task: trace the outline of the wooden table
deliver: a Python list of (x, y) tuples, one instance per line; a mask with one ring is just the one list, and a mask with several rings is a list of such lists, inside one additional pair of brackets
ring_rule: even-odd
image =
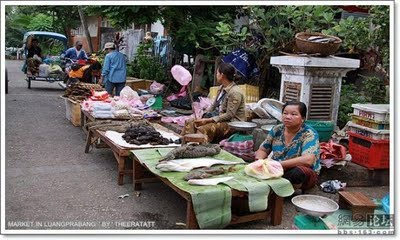
[[(126, 175), (132, 176), (132, 169), (125, 169), (125, 163), (130, 157), (130, 150), (144, 149), (139, 146), (134, 148), (129, 148), (123, 147), (117, 144), (106, 136), (104, 131), (92, 130), (88, 132), (88, 137), (85, 148), (85, 153), (88, 153), (90, 147), (93, 143), (99, 139), (107, 145), (113, 152), (114, 156), (117, 161), (118, 165), (118, 185), (123, 185), (124, 177)], [(152, 125), (157, 129), (167, 132), (173, 132), (158, 124), (154, 123)], [(181, 137), (180, 135), (173, 133), (177, 137)], [(165, 146), (168, 147), (168, 145)]]
[(107, 120), (118, 121), (126, 121), (130, 119), (128, 118), (123, 119), (109, 118), (96, 118), (91, 115), (92, 114), (86, 111), (82, 110), (81, 111), (81, 126), (83, 131), (84, 131), (87, 135), (89, 131), (88, 130), (87, 123), (97, 121), (103, 121)]
[[(232, 188), (232, 205), (231, 203), (232, 215), (230, 225), (248, 222), (256, 220), (266, 220), (270, 219), (272, 226), (280, 225), (282, 220), (283, 202), (283, 198), (277, 195), (271, 190), (268, 202), (268, 208), (266, 211), (251, 213), (248, 210), (248, 196), (247, 192), (239, 191)], [(186, 227), (189, 229), (197, 229), (199, 228), (194, 210), (190, 193), (183, 191), (170, 182), (167, 178), (160, 177), (151, 173), (147, 166), (141, 164), (139, 160), (133, 155), (134, 162), (133, 167), (133, 176), (134, 190), (137, 191), (142, 189), (142, 184), (148, 182), (157, 182), (161, 181), (177, 193), (186, 200)]]

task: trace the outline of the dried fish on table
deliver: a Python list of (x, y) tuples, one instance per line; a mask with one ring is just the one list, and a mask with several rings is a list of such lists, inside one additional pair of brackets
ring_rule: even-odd
[(171, 151), (163, 158), (159, 161), (167, 161), (175, 159), (188, 158), (197, 158), (209, 156), (213, 156), (219, 153), (220, 153), (221, 149), (219, 145), (217, 144), (207, 144), (205, 145), (184, 145), (176, 148)]
[(92, 95), (91, 89), (92, 90), (104, 90), (102, 86), (98, 84), (93, 84), (85, 83), (77, 82), (79, 83), (71, 84), (65, 91), (63, 97), (67, 97), (74, 100), (83, 100)]
[(221, 167), (217, 168), (218, 169), (203, 168), (192, 171), (191, 172), (184, 176), (184, 178), (186, 181), (192, 179), (202, 179), (210, 177), (215, 175), (219, 175), (225, 173), (225, 169)]
[(211, 177), (215, 175), (218, 175), (230, 172), (233, 172), (237, 170), (233, 167), (235, 166), (231, 166), (227, 169), (222, 167), (216, 168), (203, 168), (197, 169), (192, 171), (186, 175), (184, 177), (185, 180), (196, 179), (202, 179)]
[(131, 144), (140, 145), (146, 144), (157, 145), (166, 145), (170, 144), (170, 140), (166, 138), (163, 137), (160, 132), (159, 132), (152, 126), (147, 122), (143, 121), (141, 124), (133, 123), (131, 125), (125, 132), (125, 133), (122, 137), (125, 141)]

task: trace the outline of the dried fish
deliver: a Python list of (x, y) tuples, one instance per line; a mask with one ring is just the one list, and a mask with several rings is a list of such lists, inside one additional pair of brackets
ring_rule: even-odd
[(125, 134), (121, 137), (127, 142), (133, 144), (140, 145), (144, 144), (159, 145), (167, 145), (170, 143), (169, 139), (164, 138), (156, 129), (147, 122), (143, 121), (138, 121), (142, 123), (132, 123), (130, 127), (126, 129)]
[(223, 174), (227, 171), (224, 168), (220, 167), (217, 169), (204, 168), (193, 171), (188, 174), (184, 176), (184, 178), (186, 181), (192, 179), (201, 179), (208, 178), (212, 176), (217, 175)]
[(326, 37), (322, 38), (318, 37), (320, 38), (315, 38), (311, 39), (311, 37), (307, 39), (309, 40), (307, 41), (319, 43), (325, 43), (334, 42), (337, 40), (334, 38)]
[(209, 156), (213, 156), (219, 153), (220, 153), (221, 149), (219, 145), (217, 144), (207, 144), (205, 145), (184, 145), (176, 148), (171, 151), (163, 158), (159, 161), (167, 161), (175, 159), (190, 158), (196, 158)]

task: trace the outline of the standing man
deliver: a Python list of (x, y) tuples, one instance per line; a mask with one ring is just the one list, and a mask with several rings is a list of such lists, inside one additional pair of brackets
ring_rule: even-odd
[(115, 44), (111, 42), (105, 43), (104, 51), (108, 52), (105, 58), (100, 81), (98, 82), (101, 84), (103, 83), (107, 92), (111, 95), (115, 87), (115, 96), (119, 96), (121, 91), (124, 87), (126, 82), (126, 64), (127, 66), (125, 55), (116, 50)]
[(88, 58), (85, 51), (82, 48), (82, 42), (80, 41), (76, 41), (75, 46), (75, 47), (70, 48), (66, 51), (65, 56), (65, 58), (69, 58), (75, 61), (78, 60), (84, 60), (88, 59)]

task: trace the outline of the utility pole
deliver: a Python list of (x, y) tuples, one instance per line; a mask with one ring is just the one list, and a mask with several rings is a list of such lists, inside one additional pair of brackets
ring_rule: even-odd
[(93, 53), (93, 48), (91, 39), (87, 24), (82, 8), (82, 6), (77, 6), (81, 21), (82, 24), (84, 29), (86, 38), (88, 43), (90, 52)]

